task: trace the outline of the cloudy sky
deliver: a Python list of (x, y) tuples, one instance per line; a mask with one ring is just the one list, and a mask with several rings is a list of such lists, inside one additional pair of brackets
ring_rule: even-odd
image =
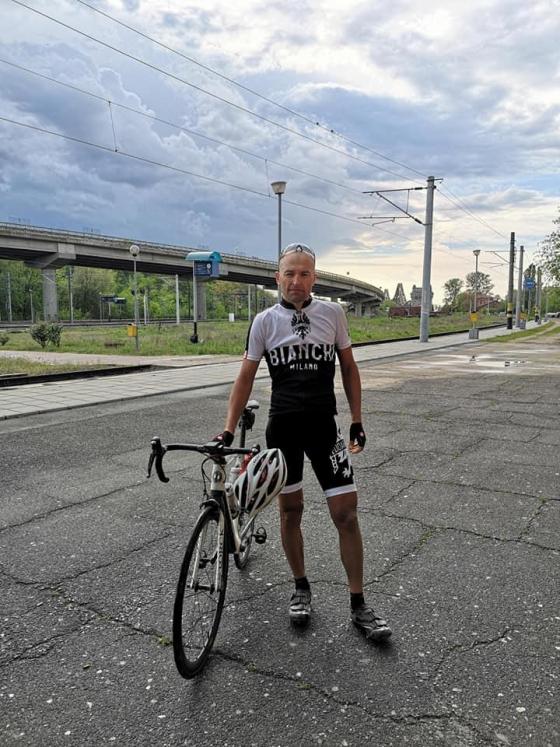
[[(511, 231), (531, 255), (551, 228), (559, 206), (560, 98), (560, 0), (470, 0), (433, 0), (426, 11), (410, 0), (305, 0), (271, 3), (260, 0), (24, 0), (0, 0), (0, 219), (273, 258), (277, 250), (277, 202), (268, 185), (276, 179), (288, 182), (283, 202), (283, 242), (304, 241), (316, 248), (319, 268), (361, 278), (390, 291), (401, 281), (407, 293), (422, 282), (424, 228), (368, 191), (424, 187), (428, 174), (441, 178), (435, 198), (432, 281), (436, 301), (441, 301), (444, 281), (474, 271), (473, 249), (481, 249), (480, 269), (491, 274), (497, 292), (506, 295), (507, 259)], [(388, 198), (424, 221), (426, 190), (387, 193)]]

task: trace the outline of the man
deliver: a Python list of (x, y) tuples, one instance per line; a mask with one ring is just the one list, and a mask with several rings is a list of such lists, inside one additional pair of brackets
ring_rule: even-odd
[(286, 459), (288, 470), (287, 484), (279, 498), (282, 544), (296, 584), (290, 601), (289, 614), (294, 624), (307, 624), (311, 611), (311, 589), (306, 575), (301, 521), (303, 510), (302, 482), (304, 454), (308, 456), (326, 497), (331, 517), (338, 531), (341, 557), (349, 582), (352, 621), (371, 639), (382, 640), (391, 636), (390, 626), (365, 604), (363, 593), (363, 546), (357, 515), (357, 496), (349, 454), (336, 422), (336, 403), (334, 391), (335, 353), (339, 359), (343, 385), (352, 416), (349, 449), (354, 454), (361, 452), (367, 440), (361, 422), (361, 385), (359, 371), (353, 356), (344, 313), (339, 304), (313, 299), (311, 291), (316, 278), (314, 252), (305, 244), (290, 244), (281, 253), (276, 277), (283, 301), (257, 315), (249, 331), (246, 350), (240, 371), (231, 391), (225, 428), (220, 437), (228, 446), (233, 440), (233, 433), (252, 390), (255, 375), (263, 354), (267, 362), (272, 381), (270, 416), (266, 431), (267, 447), (280, 447)]

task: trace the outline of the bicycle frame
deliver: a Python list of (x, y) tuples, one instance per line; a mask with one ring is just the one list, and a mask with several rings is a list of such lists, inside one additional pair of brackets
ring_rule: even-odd
[(209, 494), (209, 498), (202, 505), (215, 505), (223, 507), (223, 514), (226, 518), (226, 529), (228, 540), (228, 546), (232, 552), (238, 553), (243, 550), (243, 539), (252, 529), (252, 523), (247, 524), (240, 532), (239, 525), (240, 507), (231, 488), (231, 483), (226, 483), (226, 459), (212, 457), (213, 463)]

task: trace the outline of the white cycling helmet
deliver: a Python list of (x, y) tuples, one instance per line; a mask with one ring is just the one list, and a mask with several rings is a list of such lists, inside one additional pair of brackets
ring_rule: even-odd
[(245, 471), (237, 478), (233, 486), (234, 492), (241, 508), (247, 510), (252, 515), (268, 505), (282, 490), (286, 484), (287, 474), (287, 466), (282, 452), (276, 448), (262, 450), (250, 460)]

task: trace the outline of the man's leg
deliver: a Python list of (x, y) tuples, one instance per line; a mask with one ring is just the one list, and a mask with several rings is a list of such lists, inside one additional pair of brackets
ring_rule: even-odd
[(341, 558), (347, 574), (351, 596), (351, 612), (352, 620), (357, 627), (364, 632), (367, 637), (373, 640), (382, 641), (391, 636), (391, 629), (385, 620), (377, 615), (374, 610), (365, 603), (363, 593), (363, 550), (362, 539), (357, 517), (357, 493), (353, 491), (329, 497), (328, 503), (332, 519), (338, 529)]
[(328, 504), (331, 517), (338, 531), (340, 552), (341, 558), (348, 578), (350, 593), (363, 593), (363, 549), (362, 538), (357, 516), (357, 495), (355, 491), (328, 497)]
[(305, 572), (303, 537), (301, 531), (301, 521), (303, 510), (303, 491), (299, 489), (289, 493), (281, 494), (279, 499), (281, 523), (281, 534), (284, 551), (293, 574), (296, 588), (291, 597), (289, 608), (289, 615), (292, 622), (297, 625), (306, 625), (310, 619), (311, 609), (311, 590)]
[(281, 538), (285, 554), (295, 579), (305, 577), (304, 549), (302, 533), (301, 532), (301, 522), (303, 511), (303, 490), (299, 490), (286, 494), (279, 495), (279, 502), (281, 526)]

